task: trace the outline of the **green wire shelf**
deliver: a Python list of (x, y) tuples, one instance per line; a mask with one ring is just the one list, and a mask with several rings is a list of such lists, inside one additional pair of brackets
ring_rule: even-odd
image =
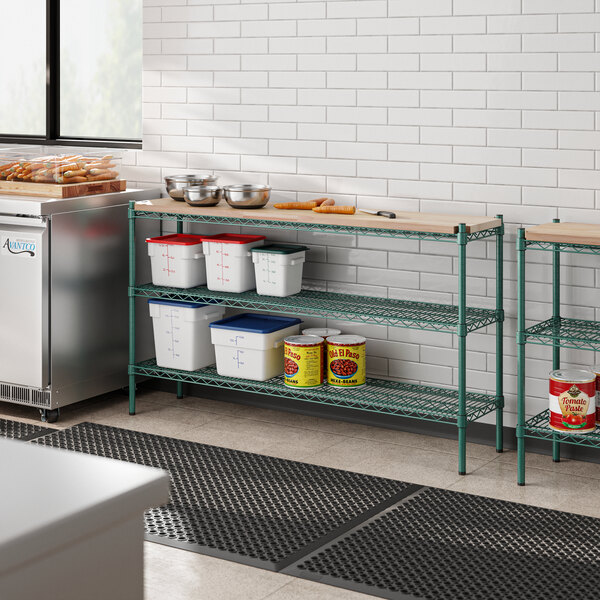
[[(414, 239), (422, 239), (452, 242), (456, 243), (458, 234), (448, 233), (426, 232), (397, 230), (384, 228), (375, 228), (305, 222), (279, 221), (258, 218), (213, 216), (207, 215), (170, 213), (166, 212), (146, 211), (135, 209), (129, 212), (136, 218), (159, 220), (182, 220), (186, 222), (241, 226), (302, 231), (312, 231), (345, 234), (355, 234), (379, 237)], [(498, 235), (502, 230), (501, 226), (467, 234), (467, 241), (473, 241)]]
[(596, 351), (600, 351), (600, 322), (556, 317), (536, 324), (526, 329), (524, 333), (526, 342), (541, 345), (553, 345), (558, 341), (561, 347)]
[[(129, 374), (163, 379), (185, 383), (197, 384), (240, 391), (273, 396), (365, 411), (443, 423), (456, 424), (458, 420), (458, 391), (450, 389), (404, 383), (381, 379), (367, 378), (367, 385), (361, 388), (343, 389), (326, 385), (318, 388), (304, 389), (292, 388), (285, 385), (282, 375), (263, 382), (222, 376), (218, 374), (214, 366), (192, 372), (160, 367), (152, 359), (129, 366)], [(489, 394), (466, 392), (466, 422), (473, 421), (495, 410), (500, 405), (495, 397)]]
[[(326, 317), (350, 321), (456, 333), (458, 325), (458, 306), (430, 303), (305, 290), (293, 296), (279, 297), (259, 295), (254, 291), (235, 293), (212, 291), (204, 286), (186, 289), (157, 286), (146, 284), (133, 287), (133, 293), (137, 296), (185, 301), (217, 301), (224, 306), (306, 316)], [(497, 322), (503, 316), (495, 310), (480, 308), (466, 308), (466, 331), (471, 332)]]
[(525, 240), (525, 245), (534, 249), (546, 251), (551, 251), (558, 250), (561, 252), (583, 254), (600, 254), (600, 246), (596, 245), (591, 245), (575, 244), (555, 242), (550, 242), (531, 240)]
[(549, 410), (547, 409), (525, 422), (525, 431), (524, 436), (530, 438), (550, 440), (551, 441), (555, 440), (564, 443), (575, 445), (600, 448), (600, 429), (597, 428), (594, 432), (583, 434), (572, 433), (564, 434), (551, 429), (548, 424), (549, 420)]

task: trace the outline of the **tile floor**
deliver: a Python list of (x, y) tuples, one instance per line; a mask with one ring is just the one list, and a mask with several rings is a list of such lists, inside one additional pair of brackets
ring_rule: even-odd
[[(468, 444), (468, 476), (457, 476), (457, 442), (444, 439), (193, 397), (177, 400), (174, 394), (149, 390), (138, 394), (138, 413), (134, 418), (127, 415), (127, 398), (119, 393), (64, 408), (57, 426), (63, 427), (83, 421), (90, 421), (338, 468), (583, 514), (600, 518), (600, 465), (569, 460), (554, 464), (549, 456), (528, 454), (527, 486), (516, 486), (516, 456), (514, 452), (496, 453), (493, 447)], [(146, 542), (146, 600), (264, 600), (359, 600), (369, 596), (155, 544)], [(0, 416), (39, 423), (39, 418), (33, 409), (0, 402)]]

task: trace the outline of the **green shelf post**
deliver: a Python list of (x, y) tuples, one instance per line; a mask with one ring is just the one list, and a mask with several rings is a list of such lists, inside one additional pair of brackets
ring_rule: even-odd
[(496, 414), (496, 452), (500, 453), (503, 452), (503, 410), (504, 406), (503, 383), (503, 327), (504, 319), (503, 296), (503, 256), (504, 228), (503, 215), (498, 215), (495, 217), (501, 220), (501, 225), (498, 229), (496, 240), (496, 309), (497, 313), (496, 334), (496, 399), (497, 403)]
[(136, 376), (131, 372), (135, 364), (135, 349), (136, 341), (135, 318), (135, 303), (136, 299), (134, 290), (135, 286), (136, 268), (135, 227), (134, 201), (130, 201), (128, 209), (129, 245), (129, 286), (128, 291), (129, 313), (129, 414), (134, 416), (136, 407)]
[(518, 231), (517, 244), (517, 273), (518, 277), (517, 296), (517, 423), (516, 434), (517, 438), (518, 472), (517, 483), (521, 486), (525, 485), (525, 441), (524, 437), (525, 429), (525, 308), (525, 253), (526, 249), (525, 230), (521, 227)]
[(459, 229), (457, 237), (458, 247), (458, 322), (457, 330), (458, 340), (458, 420), (459, 462), (458, 471), (459, 475), (466, 475), (466, 408), (466, 338), (467, 334), (466, 317), (466, 251), (468, 238), (466, 224), (459, 224)]
[[(181, 382), (177, 382), (177, 399), (183, 399), (184, 395), (184, 384)], [(181, 217), (177, 219), (177, 233), (179, 234), (183, 233), (183, 220)]]
[[(552, 304), (553, 334), (553, 347), (552, 360), (553, 370), (560, 368), (560, 306), (560, 247), (554, 243), (552, 253)], [(554, 462), (560, 462), (560, 442), (557, 434), (553, 434), (552, 454)], [(558, 223), (561, 219), (555, 218), (552, 222)]]

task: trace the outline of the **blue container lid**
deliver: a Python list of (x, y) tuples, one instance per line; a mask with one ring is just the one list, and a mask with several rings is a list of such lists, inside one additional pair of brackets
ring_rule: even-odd
[(153, 298), (148, 300), (148, 304), (157, 304), (170, 306), (174, 306), (184, 308), (198, 308), (203, 307), (208, 305), (206, 304), (191, 302), (181, 301), (177, 301), (162, 299), (157, 299)]
[(276, 331), (301, 323), (301, 319), (277, 316), (248, 313), (241, 314), (210, 323), (208, 327), (259, 333), (270, 333)]

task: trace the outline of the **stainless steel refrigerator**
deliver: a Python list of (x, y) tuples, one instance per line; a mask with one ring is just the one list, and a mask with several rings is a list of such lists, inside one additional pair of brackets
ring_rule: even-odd
[(128, 237), (127, 210), (128, 202), (159, 197), (159, 190), (133, 190), (124, 192), (66, 199), (22, 197), (0, 195), (0, 400), (40, 408), (43, 420), (56, 421), (59, 408), (127, 385), (128, 314), (127, 309)]

